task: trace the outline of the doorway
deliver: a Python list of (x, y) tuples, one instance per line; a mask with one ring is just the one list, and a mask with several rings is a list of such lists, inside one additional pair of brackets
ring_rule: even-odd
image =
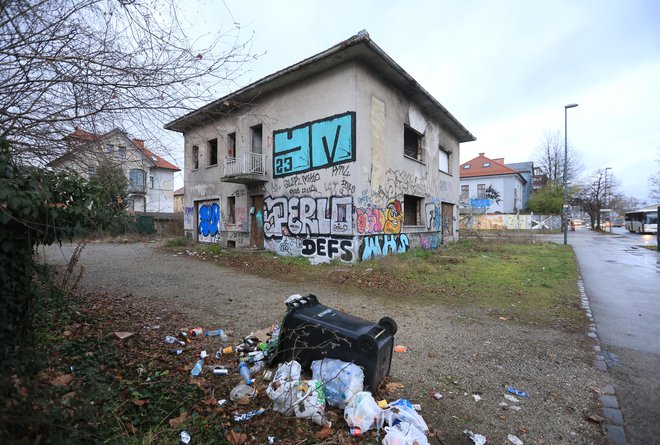
[(252, 214), (250, 230), (250, 247), (264, 248), (263, 214), (264, 210), (264, 199), (263, 195), (255, 195), (251, 197), (252, 199), (252, 205), (254, 209), (254, 213)]

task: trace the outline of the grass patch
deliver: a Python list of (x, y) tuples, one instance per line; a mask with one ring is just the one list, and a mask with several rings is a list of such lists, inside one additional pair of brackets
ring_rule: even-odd
[(346, 289), (356, 289), (392, 305), (403, 304), (440, 304), (463, 310), (483, 312), (521, 322), (560, 327), (573, 331), (583, 329), (585, 318), (580, 309), (577, 285), (577, 267), (571, 248), (553, 243), (531, 243), (526, 240), (489, 240), (465, 239), (433, 251), (413, 249), (402, 255), (393, 255), (366, 262), (347, 264), (335, 262), (313, 266), (304, 258), (281, 257), (269, 252), (252, 252), (218, 249), (211, 255), (205, 254), (218, 245), (195, 245), (201, 259), (213, 259), (218, 264), (261, 276), (296, 282), (313, 282), (330, 284)]

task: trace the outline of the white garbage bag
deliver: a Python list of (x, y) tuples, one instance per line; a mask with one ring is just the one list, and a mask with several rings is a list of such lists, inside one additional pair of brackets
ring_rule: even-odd
[(325, 393), (328, 404), (343, 409), (356, 393), (363, 391), (364, 379), (364, 372), (362, 368), (352, 363), (345, 362), (337, 359), (327, 359), (313, 361), (311, 367), (314, 380), (322, 381), (325, 386)]

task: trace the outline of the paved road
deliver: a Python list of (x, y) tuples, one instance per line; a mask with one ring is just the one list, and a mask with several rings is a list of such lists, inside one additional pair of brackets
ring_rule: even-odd
[[(660, 253), (641, 247), (645, 245), (655, 245), (655, 235), (628, 234), (624, 229), (614, 228), (612, 235), (600, 234), (582, 227), (574, 232), (569, 232), (569, 243), (574, 249), (590, 302), (602, 348), (609, 366), (609, 371), (616, 381), (615, 389), (622, 408), (629, 441), (633, 444), (645, 444), (660, 443)], [(553, 241), (563, 242), (563, 238), (554, 237)]]

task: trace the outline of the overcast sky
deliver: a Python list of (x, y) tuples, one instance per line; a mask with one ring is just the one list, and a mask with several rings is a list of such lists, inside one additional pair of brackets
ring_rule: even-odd
[(564, 131), (564, 105), (577, 102), (579, 107), (568, 110), (568, 139), (584, 161), (585, 176), (600, 168), (611, 167), (623, 194), (648, 202), (647, 178), (660, 167), (655, 161), (660, 157), (660, 0), (542, 1), (473, 1), (313, 1), (205, 0), (190, 4), (189, 17), (199, 35), (240, 22), (242, 37), (252, 37), (252, 52), (264, 54), (250, 64), (236, 89), (324, 50), (364, 29), (377, 44), (441, 103), (477, 138), (476, 142), (461, 144), (461, 163), (482, 153), (491, 158), (504, 157), (507, 163), (535, 160), (535, 149), (547, 131)]

